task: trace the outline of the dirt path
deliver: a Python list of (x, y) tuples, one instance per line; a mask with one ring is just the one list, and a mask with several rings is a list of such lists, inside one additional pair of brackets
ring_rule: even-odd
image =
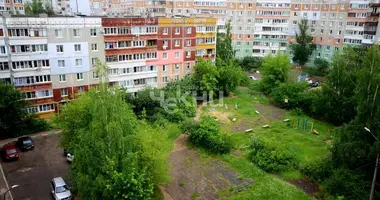
[(201, 113), (202, 109), (205, 105), (203, 104), (201, 104), (197, 106), (196, 115), (194, 118), (195, 121), (199, 121), (200, 117), (201, 117)]

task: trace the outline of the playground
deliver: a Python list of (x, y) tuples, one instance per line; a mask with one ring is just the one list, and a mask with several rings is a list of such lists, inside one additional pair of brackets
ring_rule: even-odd
[[(294, 153), (298, 162), (298, 168), (285, 171), (274, 175), (280, 181), (293, 185), (299, 188), (309, 195), (314, 196), (318, 191), (318, 185), (308, 180), (300, 173), (299, 168), (310, 162), (317, 159), (322, 159), (329, 153), (328, 148), (331, 144), (331, 140), (334, 136), (332, 131), (333, 126), (309, 117), (302, 115), (297, 115), (289, 111), (271, 105), (268, 99), (262, 94), (253, 92), (245, 87), (236, 91), (232, 97), (224, 98), (222, 103), (218, 103), (223, 106), (213, 107), (204, 106), (201, 110), (201, 115), (211, 115), (220, 121), (224, 131), (230, 134), (237, 150), (230, 155), (221, 156), (221, 159), (227, 163), (239, 173), (243, 174), (252, 169), (252, 177), (247, 176), (255, 180), (255, 185), (267, 185), (268, 183), (261, 182), (259, 177), (264, 177), (268, 181), (267, 176), (273, 176), (265, 173), (258, 168), (252, 166), (246, 157), (249, 152), (248, 148), (252, 137), (263, 137), (273, 145), (280, 147)], [(250, 195), (256, 196), (259, 200), (266, 196), (260, 196), (262, 191), (257, 191), (247, 190), (235, 195), (239, 199), (245, 199)], [(271, 194), (270, 188), (260, 188)], [(230, 195), (234, 198), (234, 194), (228, 194)]]

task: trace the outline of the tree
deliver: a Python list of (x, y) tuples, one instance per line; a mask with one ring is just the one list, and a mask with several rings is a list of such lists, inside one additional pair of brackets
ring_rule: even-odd
[(218, 30), (217, 35), (217, 41), (216, 48), (217, 52), (216, 55), (218, 59), (219, 57), (221, 61), (227, 62), (231, 59), (235, 59), (235, 51), (233, 50), (232, 43), (231, 23), (230, 21), (226, 23), (226, 33), (220, 33)]
[(308, 34), (308, 20), (304, 19), (302, 19), (300, 23), (298, 25), (299, 29), (299, 33), (296, 33), (296, 43), (291, 45), (291, 47), (293, 51), (293, 61), (299, 65), (299, 66), (303, 66), (308, 61), (311, 54), (315, 48), (315, 44), (312, 43), (313, 39), (313, 37), (312, 36)]
[(195, 66), (195, 72), (193, 73), (193, 77), (192, 77), (194, 82), (198, 87), (198, 92), (206, 92), (215, 91), (216, 89), (217, 81), (218, 83), (217, 79), (219, 75), (217, 69), (212, 63), (210, 60), (207, 60), (199, 59), (197, 64)]
[(239, 63), (242, 68), (247, 71), (249, 71), (256, 70), (260, 68), (262, 64), (262, 58), (256, 57), (247, 56), (242, 59), (239, 60)]
[(167, 179), (167, 165), (168, 145), (162, 140), (168, 137), (163, 129), (153, 130), (143, 121), (138, 122), (129, 105), (125, 103), (124, 99), (125, 95), (124, 90), (120, 90), (116, 88), (109, 88), (107, 85), (107, 67), (99, 63), (97, 71), (102, 81), (97, 88), (92, 88), (87, 92), (80, 95), (78, 99), (69, 103), (64, 107), (57, 118), (57, 122), (62, 130), (61, 141), (61, 146), (74, 152), (75, 158), (70, 168), (70, 176), (73, 186), (73, 188), (82, 199), (139, 199), (144, 200), (149, 198), (153, 192), (154, 184), (158, 184)]
[(264, 91), (268, 93), (270, 93), (273, 89), (277, 87), (282, 83), (286, 82), (288, 79), (290, 67), (291, 67), (289, 61), (289, 57), (287, 54), (283, 54), (277, 53), (277, 55), (269, 55), (264, 58), (261, 69), (263, 77), (261, 82), (261, 86)]
[(50, 128), (46, 121), (37, 119), (35, 115), (29, 115), (26, 111), (26, 109), (29, 104), (28, 102), (24, 100), (24, 97), (22, 93), (12, 85), (3, 83), (4, 82), (0, 81), (0, 118), (0, 138), (4, 138), (3, 139), (37, 132), (46, 130)]
[(358, 61), (360, 59), (354, 49), (350, 48), (347, 48), (340, 52), (334, 56), (331, 64), (331, 68), (327, 77), (327, 81), (325, 83), (322, 88), (322, 100), (324, 103), (323, 107), (318, 109), (324, 110), (324, 118), (331, 122), (337, 124), (346, 123), (350, 121), (355, 118), (356, 114), (355, 108), (356, 106), (356, 102), (354, 97), (355, 93), (356, 81), (358, 65)]
[(43, 3), (42, 4), (41, 0), (32, 0), (32, 2), (28, 2), (24, 4), (25, 10), (25, 14), (35, 15), (39, 14), (44, 13), (48, 14), (49, 16), (54, 15), (54, 12), (51, 6), (47, 3), (46, 3), (44, 8)]
[(317, 58), (314, 60), (314, 64), (315, 66), (320, 72), (325, 73), (328, 71), (330, 63), (326, 60), (322, 58)]
[(225, 63), (221, 63), (221, 65), (217, 66), (219, 75), (217, 79), (218, 79), (218, 89), (223, 91), (225, 95), (228, 95), (229, 93), (234, 91), (242, 82), (245, 75), (238, 63), (231, 59), (229, 62)]

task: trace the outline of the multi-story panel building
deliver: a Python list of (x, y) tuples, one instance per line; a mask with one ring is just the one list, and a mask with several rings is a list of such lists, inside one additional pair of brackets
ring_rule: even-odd
[(0, 1), (0, 12), (8, 12), (14, 14), (23, 14), (25, 13), (24, 6), (24, 1), (26, 0), (4, 0)]
[[(253, 56), (262, 57), (266, 55), (278, 52), (290, 52), (289, 43), (294, 42), (295, 35), (298, 31), (298, 23), (303, 19), (307, 19), (309, 24), (309, 31), (314, 37), (314, 42), (317, 46), (311, 58), (321, 58), (330, 59), (336, 51), (345, 45), (362, 45), (367, 46), (379, 42), (376, 36), (378, 27), (378, 0), (258, 0), (254, 1), (250, 0), (141, 0), (134, 0), (111, 2), (103, 0), (91, 0), (90, 5), (98, 8), (105, 14), (124, 14), (148, 16), (163, 16), (210, 17), (217, 18), (217, 23), (219, 31), (223, 32), (225, 23), (231, 20), (233, 40), (233, 46), (236, 51), (236, 57)], [(130, 6), (124, 9), (124, 4)]]

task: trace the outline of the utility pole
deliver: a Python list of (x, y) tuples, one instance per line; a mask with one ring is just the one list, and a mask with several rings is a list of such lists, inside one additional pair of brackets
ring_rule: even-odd
[(374, 173), (372, 184), (370, 196), (370, 200), (373, 200), (374, 198), (375, 182), (376, 184), (377, 171), (379, 164), (378, 166), (379, 162), (379, 154), (377, 154), (376, 163)]
[[(379, 165), (379, 152), (377, 155), (375, 168), (374, 173), (371, 189), (370, 198), (370, 200), (373, 200), (374, 198), (374, 193), (376, 181), (377, 174), (377, 170)], [(363, 128), (368, 132), (379, 142), (379, 139), (373, 134), (369, 128), (365, 127)]]

